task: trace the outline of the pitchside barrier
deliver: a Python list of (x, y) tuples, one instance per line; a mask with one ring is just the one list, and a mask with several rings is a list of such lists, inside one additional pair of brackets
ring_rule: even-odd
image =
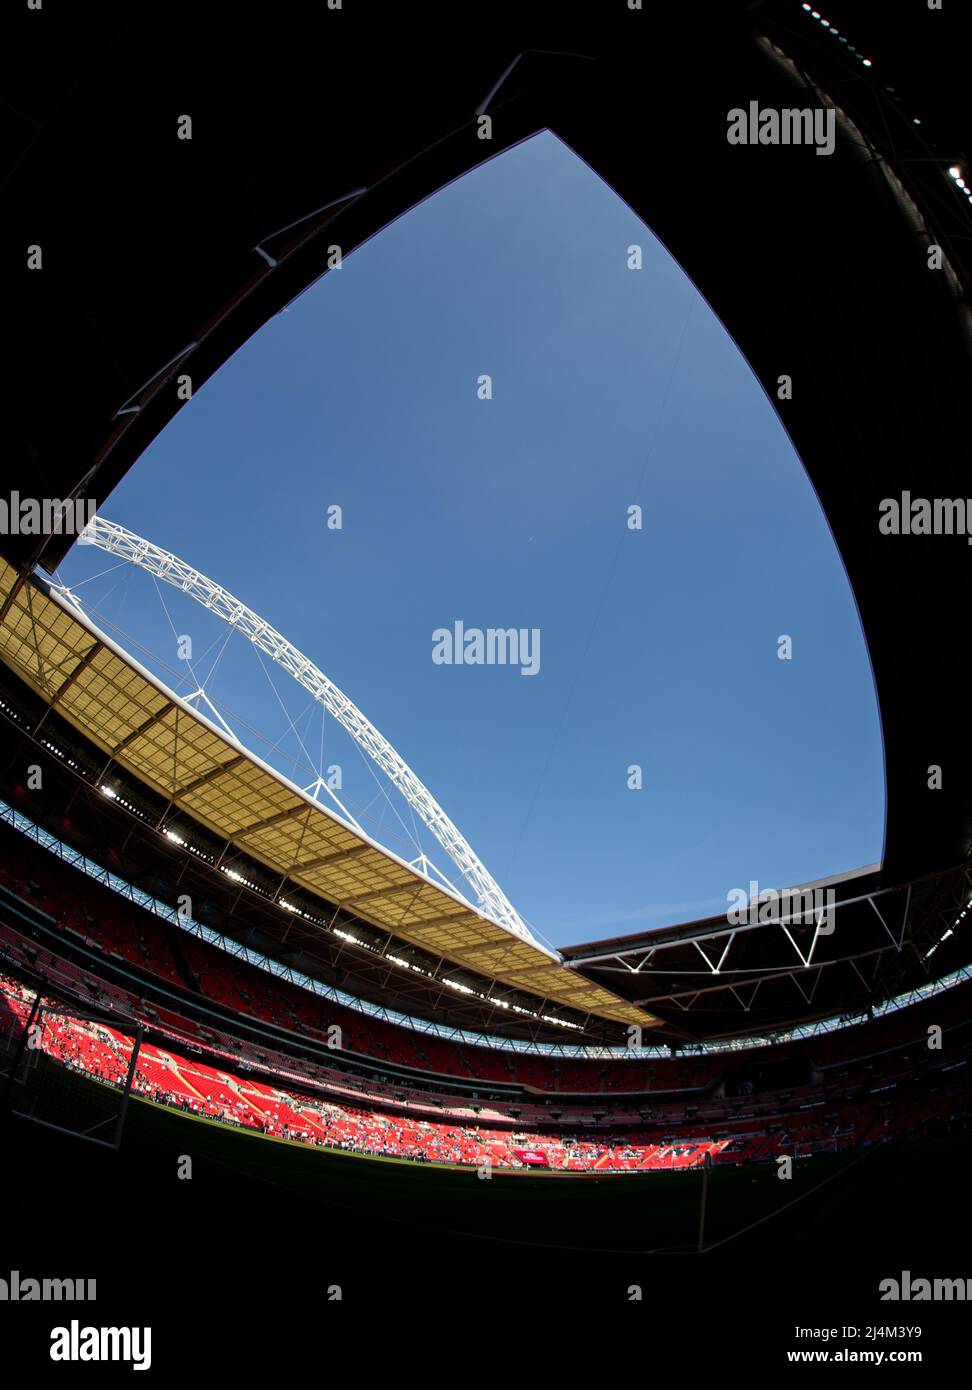
[[(26, 969), (0, 952), (0, 1092), (8, 1113), (115, 1150), (121, 1142), (129, 1097), (144, 1030), (137, 1022), (93, 1005), (89, 1007), (70, 997), (51, 980)], [(90, 1085), (92, 1075), (103, 1084)]]

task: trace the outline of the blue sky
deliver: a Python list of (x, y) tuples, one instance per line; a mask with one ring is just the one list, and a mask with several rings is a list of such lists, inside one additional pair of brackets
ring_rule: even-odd
[[(663, 247), (615, 194), (551, 134), (511, 150), (426, 201), (351, 255), (255, 335), (183, 408), (100, 511), (181, 556), (249, 603), (322, 667), (392, 742), (461, 829), (519, 911), (547, 940), (559, 945), (636, 931), (724, 910), (730, 888), (794, 884), (880, 859), (885, 813), (881, 735), (870, 667), (850, 587), (817, 499), (774, 411), (731, 339)], [(124, 642), (180, 690), (173, 632), (191, 634), (199, 671), (208, 671), (226, 631), (186, 598), (166, 588), (167, 619), (150, 577), (116, 569), (102, 552), (76, 546), (60, 573)], [(305, 784), (299, 749), (253, 651), (233, 637), (207, 690), (254, 749)], [(432, 632), (459, 619), (468, 627), (539, 628), (541, 668), (534, 678), (508, 666), (434, 665)], [(342, 765), (345, 797), (368, 830), (408, 859), (416, 852), (344, 731), (324, 720), (325, 763)], [(320, 751), (321, 719), (302, 691), (278, 673), (274, 682), (314, 761)], [(644, 269), (627, 268), (629, 244), (644, 246)], [(343, 508), (343, 530), (326, 528), (329, 505)], [(627, 530), (630, 505), (643, 507), (643, 530)], [(642, 765), (644, 788), (628, 790), (629, 765)], [(777, 659), (779, 635), (792, 637), (793, 660)], [(455, 878), (452, 866), (424, 833), (424, 847)], [(477, 378), (491, 375), (493, 399), (478, 399)], [(274, 751), (248, 727), (283, 741)]]

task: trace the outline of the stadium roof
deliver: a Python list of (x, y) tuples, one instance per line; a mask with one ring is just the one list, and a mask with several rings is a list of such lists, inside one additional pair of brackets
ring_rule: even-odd
[[(154, 23), (155, 66), (146, 72), (128, 5), (59, 12), (40, 27), (24, 8), (18, 68), (7, 73), (5, 224), (10, 246), (43, 246), (43, 273), (23, 272), (6, 297), (8, 339), (19, 346), (7, 377), (8, 485), (28, 495), (105, 497), (180, 406), (174, 376), (187, 371), (197, 389), (251, 334), (326, 270), (329, 243), (349, 251), (443, 184), (540, 129), (550, 128), (615, 189), (672, 252), (724, 323), (774, 403), (821, 501), (852, 583), (874, 669), (885, 742), (887, 797), (886, 847), (874, 890), (888, 890), (962, 862), (970, 846), (972, 772), (965, 685), (955, 670), (967, 624), (968, 549), (961, 537), (881, 536), (878, 503), (909, 490), (930, 498), (967, 497), (972, 204), (949, 174), (972, 150), (961, 14), (834, 3), (825, 29), (792, 0), (729, 1), (704, 13), (679, 5), (573, 18), (565, 9), (536, 18), (498, 4), (470, 46), (464, 16), (449, 5), (382, 15), (382, 45), (361, 15), (318, 13), (299, 35), (288, 24), (254, 33), (230, 18), (209, 33), (195, 6), (144, 0), (138, 24)], [(778, 109), (832, 102), (839, 112), (837, 153), (728, 146), (725, 113), (752, 100)], [(51, 568), (70, 539), (5, 535), (0, 550), (25, 576), (39, 559)], [(800, 796), (799, 761), (781, 771), (781, 796)], [(296, 131), (322, 158), (291, 160)], [(181, 113), (193, 114), (193, 142), (174, 138)], [(779, 374), (792, 376), (792, 400), (776, 402)], [(929, 270), (930, 246), (942, 248), (948, 269)], [(493, 138), (479, 139), (479, 115), (489, 110)], [(794, 1018), (816, 1007), (793, 994)], [(929, 790), (929, 768), (942, 768), (941, 788)], [(84, 170), (84, 197), (66, 196)], [(336, 17), (343, 27), (340, 45), (327, 32)]]
[[(220, 731), (201, 714), (164, 687), (85, 618), (56, 595), (31, 582), (16, 592), (0, 626), (0, 655), (11, 668), (106, 755), (105, 779), (113, 763), (127, 770), (197, 824), (324, 901), (438, 957), (580, 1013), (647, 1027), (656, 1026), (653, 1016), (578, 973), (564, 969), (555, 953), (513, 935), (370, 839), (344, 825), (310, 797)], [(13, 590), (17, 571), (0, 558), (0, 608)]]

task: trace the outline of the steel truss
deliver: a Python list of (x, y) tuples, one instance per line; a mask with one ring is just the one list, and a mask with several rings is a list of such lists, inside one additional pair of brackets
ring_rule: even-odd
[[(836, 902), (838, 920), (850, 909), (871, 910), (875, 924), (886, 939), (861, 941), (863, 922), (856, 922), (855, 949), (835, 949), (845, 937), (844, 931), (822, 931), (820, 921), (802, 923), (799, 914), (733, 925), (720, 918), (653, 944), (645, 937), (630, 946), (569, 959), (569, 967), (645, 978), (646, 990), (631, 1001), (642, 1007), (669, 1003), (688, 1013), (700, 1000), (710, 1006), (713, 994), (730, 994), (744, 1013), (750, 1012), (763, 983), (788, 978), (807, 1005), (811, 1005), (824, 971), (843, 966), (855, 972), (867, 997), (876, 1002), (894, 996), (918, 971), (926, 980), (932, 977), (931, 959), (967, 920), (972, 926), (972, 876), (966, 863), (910, 883), (895, 885)], [(775, 934), (778, 950), (757, 965), (747, 964), (742, 948), (745, 938), (752, 933)], [(674, 952), (688, 949), (698, 954), (698, 965), (666, 964)], [(814, 930), (808, 946), (801, 946), (795, 934), (802, 927)]]
[[(334, 717), (384, 773), (440, 843), (473, 890), (479, 906), (496, 923), (523, 940), (540, 945), (463, 836), (405, 761), (367, 718), (321, 670), (268, 623), (229, 592), (175, 556), (117, 524), (96, 515), (79, 539), (133, 564), (184, 593), (241, 634), (295, 680)], [(64, 586), (57, 590), (76, 604), (79, 599)]]

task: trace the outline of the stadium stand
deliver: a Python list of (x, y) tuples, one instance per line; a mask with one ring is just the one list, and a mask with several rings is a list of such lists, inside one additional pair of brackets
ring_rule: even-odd
[[(709, 1159), (716, 1163), (771, 1162), (784, 1153), (797, 1157), (883, 1141), (894, 1135), (935, 1133), (967, 1122), (968, 1074), (919, 1078), (907, 1063), (899, 1066), (895, 1079), (882, 1083), (882, 1092), (901, 1087), (881, 1101), (866, 1095), (815, 1120), (792, 1123), (772, 1104), (761, 1117), (710, 1117), (707, 1135), (668, 1139), (648, 1129), (612, 1137), (612, 1142), (595, 1141), (576, 1135), (531, 1134), (412, 1118), (308, 1097), (288, 1088), (237, 1076), (146, 1042), (139, 1051), (133, 1089), (146, 1099), (277, 1138), (371, 1155), (472, 1166), (488, 1163), (500, 1168), (537, 1168), (568, 1172), (639, 1171), (693, 1167)], [(74, 1070), (116, 1086), (122, 1085), (129, 1065), (133, 1040), (121, 1031), (60, 1013), (55, 1000), (48, 1000), (42, 1018), (43, 1052)], [(9, 1008), (23, 1020), (28, 1016), (32, 991), (10, 976), (0, 974), (0, 987)], [(921, 1080), (926, 1081), (915, 1104), (914, 1086)]]
[[(882, 1141), (893, 1135), (942, 1133), (965, 1125), (972, 1032), (967, 1026), (969, 986), (954, 988), (926, 1002), (827, 1034), (767, 1049), (644, 1059), (576, 1059), (460, 1045), (358, 1013), (236, 957), (161, 919), (4, 826), (6, 855), (0, 867), (0, 963), (6, 963), (0, 986), (16, 1016), (23, 1018), (32, 994), (20, 970), (42, 978), (61, 995), (108, 1010), (119, 1018), (118, 1029), (73, 1018), (51, 1005), (44, 1019), (44, 1050), (59, 1062), (114, 1087), (124, 1084), (136, 1021), (147, 1030), (132, 1087), (147, 1099), (275, 1137), (374, 1155), (451, 1163), (543, 1168), (574, 1172), (693, 1166), (709, 1155), (714, 1163), (764, 1162)], [(950, 1036), (947, 1054), (928, 1048), (927, 1027), (934, 1022)], [(328, 1051), (326, 1030), (337, 1022), (344, 1033), (342, 1049)]]

